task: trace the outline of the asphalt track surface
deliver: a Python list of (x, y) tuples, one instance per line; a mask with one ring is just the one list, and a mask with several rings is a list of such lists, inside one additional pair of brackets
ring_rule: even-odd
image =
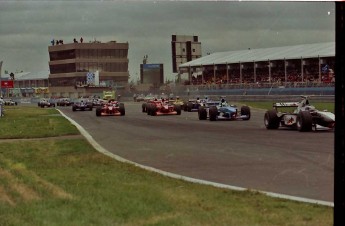
[(82, 126), (101, 146), (110, 152), (136, 163), (183, 176), (239, 187), (328, 202), (334, 202), (334, 131), (300, 132), (288, 129), (267, 130), (263, 124), (264, 111), (251, 108), (251, 119), (247, 121), (200, 121), (196, 112), (184, 112), (180, 115), (160, 116), (149, 116), (141, 111), (141, 103), (125, 102), (126, 116), (108, 116), (96, 117), (95, 110), (89, 111), (73, 112), (70, 107), (58, 107), (62, 112)]

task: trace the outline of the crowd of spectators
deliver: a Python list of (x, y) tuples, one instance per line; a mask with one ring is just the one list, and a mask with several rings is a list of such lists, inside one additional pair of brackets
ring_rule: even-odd
[[(235, 84), (256, 84), (258, 85), (266, 83), (272, 84), (283, 85), (287, 83), (334, 83), (334, 71), (331, 69), (324, 70), (319, 73), (318, 64), (311, 64), (303, 68), (303, 73), (301, 73), (301, 68), (297, 69), (293, 67), (286, 67), (286, 78), (285, 75), (285, 71), (284, 67), (277, 67), (271, 70), (271, 76), (269, 76), (269, 72), (267, 68), (257, 68), (254, 75), (253, 68), (243, 68), (241, 74), (242, 72), (242, 82), (241, 79), (241, 75), (239, 69), (228, 69), (228, 77), (225, 70), (214, 71), (212, 70), (204, 70), (202, 74), (192, 75), (191, 79), (187, 84), (194, 85), (202, 85), (207, 86), (212, 85)], [(330, 65), (327, 67), (334, 67), (334, 65)]]

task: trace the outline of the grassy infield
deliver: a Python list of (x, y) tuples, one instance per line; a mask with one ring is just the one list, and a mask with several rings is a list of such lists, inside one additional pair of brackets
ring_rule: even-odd
[(42, 137), (46, 139), (12, 140), (0, 141), (0, 225), (141, 225), (263, 225), (267, 226), (288, 225), (294, 226), (299, 225), (324, 226), (333, 224), (333, 208), (278, 199), (268, 197), (251, 191), (241, 192), (233, 191), (189, 183), (164, 177), (114, 160), (95, 151), (79, 134), (76, 128), (58, 114), (57, 110), (19, 106), (6, 108), (6, 117), (0, 119), (0, 138), (38, 138)]

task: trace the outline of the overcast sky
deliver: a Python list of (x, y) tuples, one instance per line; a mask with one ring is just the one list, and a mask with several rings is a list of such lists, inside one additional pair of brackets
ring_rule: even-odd
[(65, 43), (73, 42), (73, 38), (83, 37), (85, 43), (94, 39), (104, 42), (113, 40), (129, 43), (129, 70), (131, 78), (136, 80), (139, 75), (139, 71), (144, 55), (148, 55), (148, 63), (164, 63), (165, 78), (172, 79), (175, 75), (172, 71), (171, 44), (171, 35), (198, 35), (202, 46), (202, 54), (224, 51), (282, 46), (335, 41), (335, 2), (272, 2), (196, 1), (61, 1), (44, 1), (0, 1), (0, 61), (3, 61), (2, 74), (5, 70), (12, 72), (19, 70), (34, 72), (49, 70), (48, 63), (49, 59), (48, 48), (52, 39), (63, 39)]

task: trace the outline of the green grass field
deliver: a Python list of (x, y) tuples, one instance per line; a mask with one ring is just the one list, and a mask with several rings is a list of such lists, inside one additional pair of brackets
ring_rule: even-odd
[[(18, 106), (6, 109), (6, 116), (0, 119), (0, 226), (13, 225), (121, 225), (207, 225), (262, 226), (299, 225), (322, 226), (333, 225), (333, 208), (328, 207), (273, 198), (251, 191), (240, 192), (200, 185), (169, 178), (135, 167), (129, 164), (121, 163), (99, 153), (91, 146), (67, 120), (59, 116), (57, 110)], [(3, 138), (35, 138), (20, 140)]]

